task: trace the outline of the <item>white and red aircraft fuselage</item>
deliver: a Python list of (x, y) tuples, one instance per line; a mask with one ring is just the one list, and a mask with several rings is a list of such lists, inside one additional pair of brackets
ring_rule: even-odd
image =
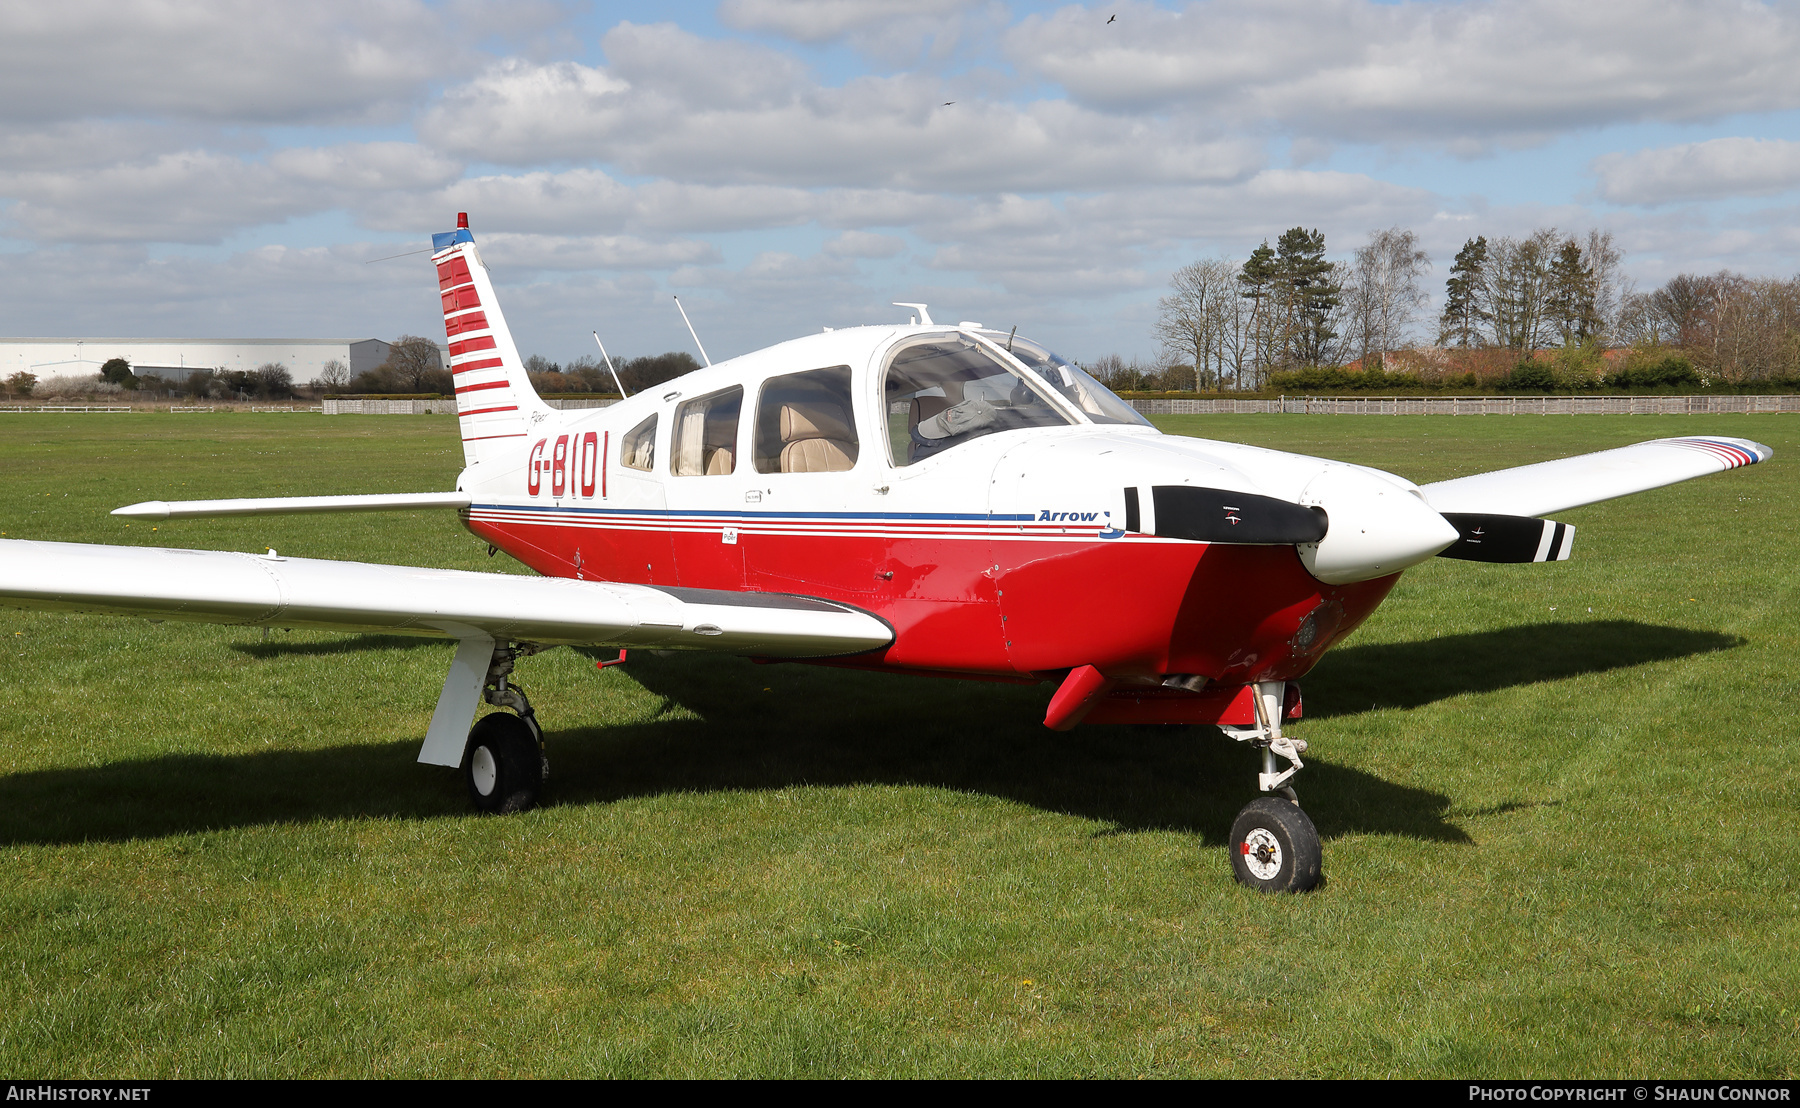
[[(157, 587), (136, 592), (91, 584), (167, 551), (0, 541), (0, 597), (13, 604), (243, 623), (434, 634), (461, 643), (420, 760), (462, 767), (477, 805), (503, 810), (532, 804), (544, 779), (535, 714), (508, 677), (516, 656), (561, 643), (692, 648), (907, 673), (1058, 683), (1044, 723), (1213, 724), (1263, 750), (1262, 798), (1246, 806), (1231, 834), (1237, 877), (1262, 889), (1306, 889), (1319, 879), (1319, 839), (1288, 787), (1306, 746), (1281, 730), (1299, 711), (1297, 680), (1377, 607), (1406, 568), (1438, 554), (1500, 563), (1568, 558), (1574, 530), (1542, 515), (1766, 459), (1769, 449), (1740, 438), (1671, 439), (1420, 487), (1388, 472), (1278, 451), (1164, 434), (1082, 370), (1032, 341), (974, 323), (936, 324), (922, 305), (909, 323), (826, 330), (704, 368), (600, 410), (553, 411), (533, 392), (465, 220), (433, 243), (466, 462), (455, 493), (145, 504), (119, 510), (142, 518), (442, 506), (460, 509), (468, 530), (542, 574), (539, 579), (218, 553), (156, 562)], [(462, 736), (481, 698), (519, 713), (488, 715)]]

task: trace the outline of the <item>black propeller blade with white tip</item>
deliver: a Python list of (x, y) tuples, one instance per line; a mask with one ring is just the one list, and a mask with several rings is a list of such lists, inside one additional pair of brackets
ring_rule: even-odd
[(1327, 534), (1328, 522), (1325, 510), (1262, 495), (1213, 488), (1177, 485), (1152, 487), (1155, 535), (1215, 543), (1258, 545), (1283, 545), (1319, 542)]
[(1495, 563), (1527, 563), (1566, 560), (1570, 557), (1575, 527), (1549, 520), (1520, 516), (1466, 513), (1442, 513), (1444, 519), (1457, 529), (1458, 541), (1438, 553), (1439, 557)]

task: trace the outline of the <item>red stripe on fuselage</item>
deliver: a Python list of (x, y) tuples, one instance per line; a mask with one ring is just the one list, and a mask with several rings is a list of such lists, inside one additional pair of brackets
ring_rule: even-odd
[[(986, 535), (781, 535), (751, 530), (747, 520), (696, 525), (679, 530), (623, 525), (574, 526), (508, 518), (490, 510), (469, 515), (468, 529), (546, 575), (572, 577), (579, 554), (584, 578), (740, 591), (796, 593), (840, 601), (872, 611), (895, 626), (896, 642), (870, 659), (885, 668), (947, 670), (991, 674), (1047, 673), (1089, 663), (1112, 676), (1196, 673), (1226, 683), (1295, 678), (1309, 670), (1324, 649), (1354, 629), (1380, 603), (1399, 575), (1347, 586), (1327, 586), (1307, 574), (1293, 548), (1109, 540), (991, 541)], [(1298, 643), (1299, 627), (1316, 608), (1322, 612), (1305, 644)], [(727, 525), (740, 527), (736, 544), (720, 541)]]

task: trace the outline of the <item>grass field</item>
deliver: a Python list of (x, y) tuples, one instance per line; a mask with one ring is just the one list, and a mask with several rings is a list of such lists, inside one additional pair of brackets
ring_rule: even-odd
[[(1264, 897), (1234, 885), (1221, 846), (1232, 815), (1254, 794), (1253, 755), (1216, 734), (1041, 728), (1048, 690), (649, 655), (601, 673), (587, 655), (563, 649), (521, 662), (519, 673), (550, 732), (554, 804), (517, 818), (472, 817), (456, 774), (412, 762), (452, 652), (450, 644), (38, 614), (0, 614), (0, 1074), (50, 1076), (1795, 1076), (1800, 1066), (1800, 897), (1796, 758), (1800, 421), (1781, 417), (1208, 417), (1164, 418), (1164, 428), (1355, 460), (1424, 481), (1681, 433), (1743, 434), (1775, 447), (1774, 462), (1558, 516), (1580, 528), (1571, 563), (1511, 567), (1436, 560), (1409, 572), (1383, 608), (1305, 682), (1311, 752), (1298, 789), (1325, 840), (1326, 887), (1302, 897)], [(0, 424), (0, 528), (10, 537), (240, 549), (478, 569), (512, 569), (443, 514), (122, 524), (105, 511), (141, 499), (447, 489), (461, 463), (453, 419), (237, 415), (17, 416)]]

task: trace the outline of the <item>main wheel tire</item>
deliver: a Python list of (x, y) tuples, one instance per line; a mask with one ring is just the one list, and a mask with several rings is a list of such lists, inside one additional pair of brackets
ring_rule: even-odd
[(1265, 892), (1303, 892), (1316, 886), (1321, 879), (1322, 851), (1319, 836), (1310, 818), (1292, 801), (1263, 796), (1244, 806), (1231, 828), (1229, 847), (1233, 872), (1239, 882)]
[(544, 785), (544, 760), (536, 737), (526, 722), (509, 713), (494, 713), (479, 719), (470, 732), (462, 767), (472, 801), (479, 811), (498, 814), (526, 811), (537, 804)]

